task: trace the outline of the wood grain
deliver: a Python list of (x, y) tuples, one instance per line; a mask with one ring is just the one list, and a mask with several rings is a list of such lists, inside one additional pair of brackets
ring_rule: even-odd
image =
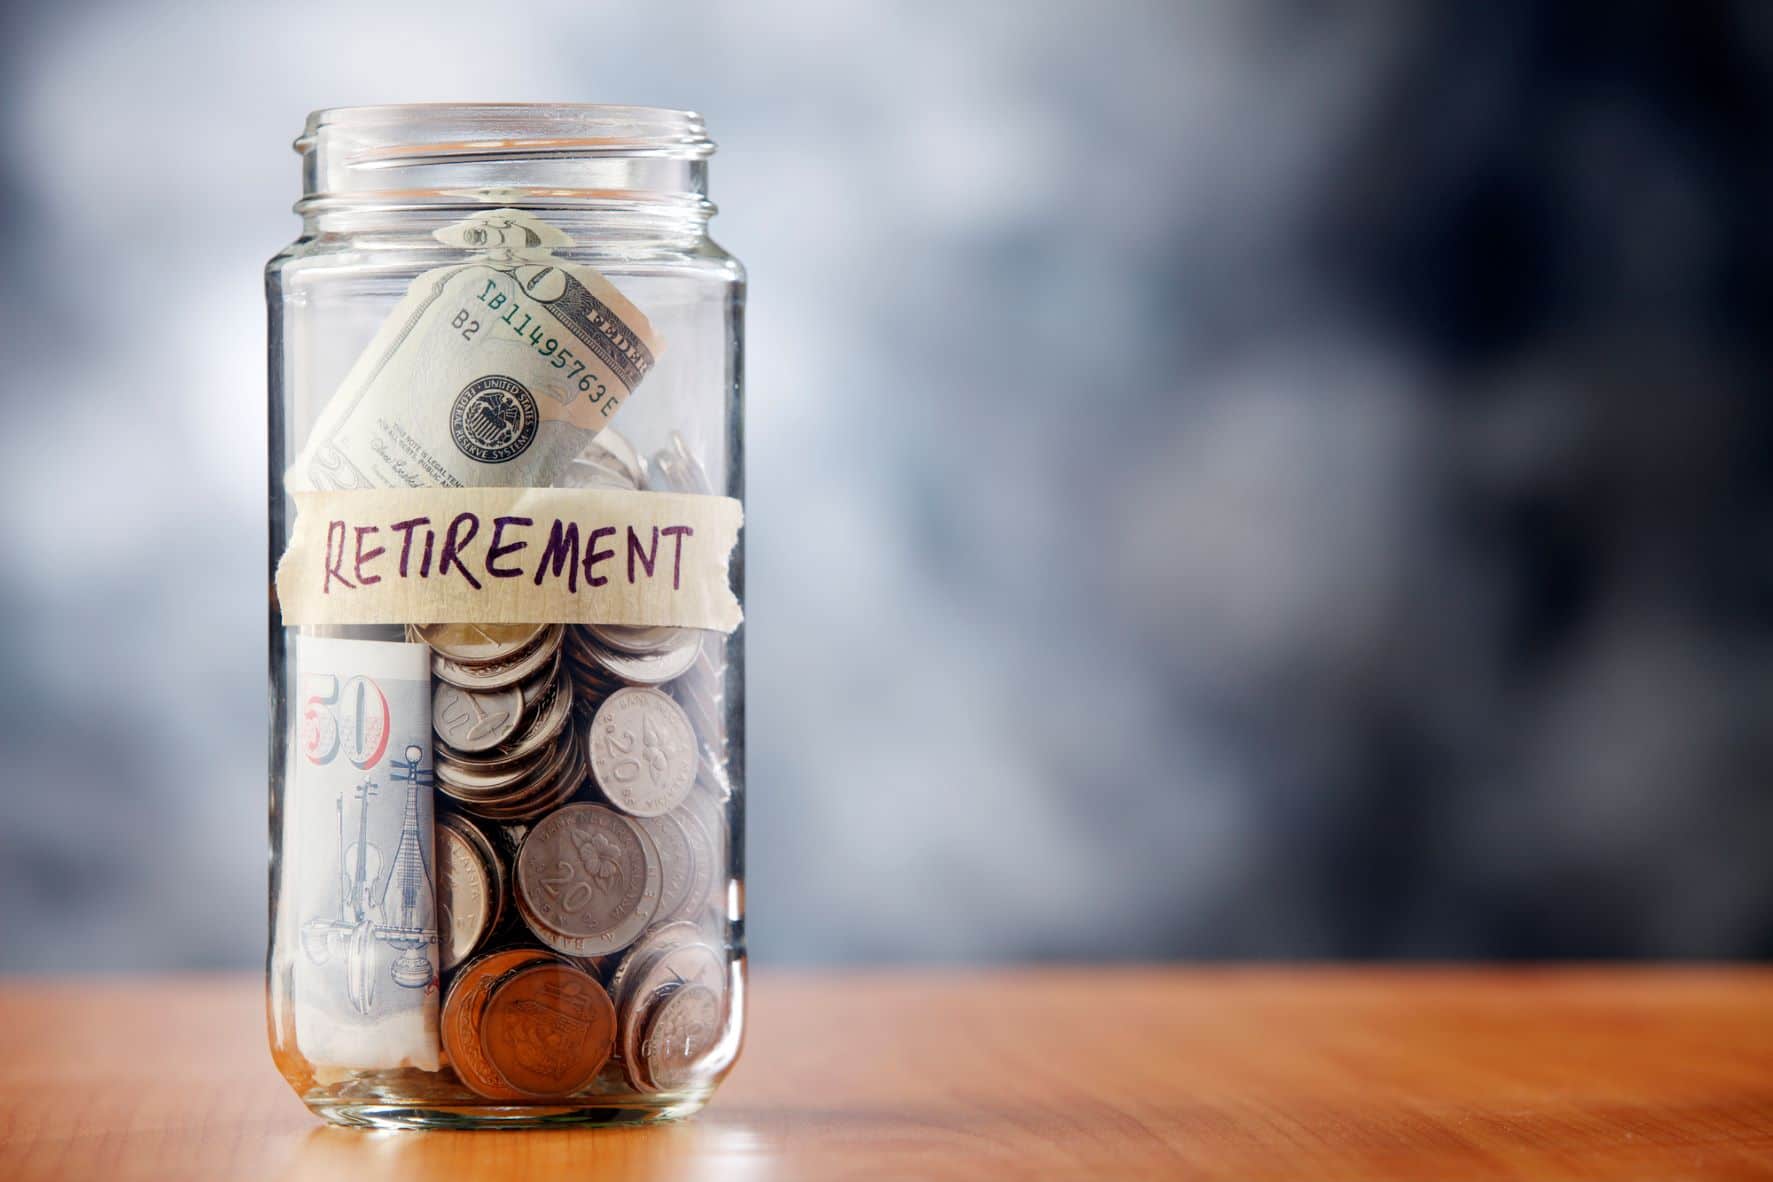
[(641, 1129), (496, 1133), (374, 1133), (321, 1127), (269, 1065), (258, 981), (238, 978), (21, 982), (0, 985), (0, 1179), (504, 1179), (685, 1179), (1396, 1178), (1773, 1178), (1773, 970), (1078, 969), (1001, 972), (757, 976), (747, 1049), (733, 1077), (703, 1116), (676, 1126)]

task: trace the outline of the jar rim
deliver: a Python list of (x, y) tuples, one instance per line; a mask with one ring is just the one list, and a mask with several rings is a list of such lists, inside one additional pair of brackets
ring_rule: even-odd
[(348, 140), (348, 155), (359, 165), (379, 159), (394, 160), (443, 155), (462, 158), (496, 154), (545, 153), (549, 155), (644, 156), (694, 160), (710, 157), (716, 149), (696, 111), (652, 106), (579, 103), (484, 102), (431, 102), (319, 108), (308, 115), (303, 133), (292, 146), (303, 155), (316, 151), (324, 140)]

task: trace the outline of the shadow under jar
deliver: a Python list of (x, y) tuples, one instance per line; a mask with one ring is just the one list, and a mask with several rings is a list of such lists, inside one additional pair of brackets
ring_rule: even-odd
[(698, 115), (670, 110), (574, 105), (418, 105), (318, 111), (295, 146), (303, 161), (302, 236), (268, 264), (271, 616), (269, 1039), (277, 1067), (311, 1109), (333, 1122), (408, 1128), (623, 1123), (682, 1117), (701, 1108), (738, 1055), (744, 1014), (742, 550), (740, 546), (743, 269), (707, 236), (709, 140)]

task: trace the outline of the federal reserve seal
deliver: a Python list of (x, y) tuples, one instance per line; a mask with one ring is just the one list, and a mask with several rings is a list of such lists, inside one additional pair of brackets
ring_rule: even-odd
[(521, 383), (504, 375), (489, 375), (477, 379), (464, 388), (454, 401), (450, 419), (451, 435), (458, 449), (469, 458), (484, 463), (505, 463), (521, 455), (532, 443), (538, 431), (540, 418), (535, 398)]

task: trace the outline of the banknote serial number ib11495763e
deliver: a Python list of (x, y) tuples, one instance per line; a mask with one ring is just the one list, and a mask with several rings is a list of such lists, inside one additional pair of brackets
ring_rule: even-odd
[[(489, 278), (476, 298), (486, 311), (478, 313), (465, 307), (459, 310), (451, 322), (452, 327), (460, 331), (464, 340), (471, 340), (484, 329), (505, 325), (520, 339), (527, 340), (540, 356), (549, 359), (554, 368), (566, 371), (562, 380), (576, 383), (579, 390), (590, 395), (590, 401), (595, 404), (604, 399), (608, 392), (605, 383), (594, 380), (588, 370), (586, 361), (576, 358), (569, 347), (562, 345), (557, 338), (544, 334), (542, 322), (526, 311), (514, 296), (500, 289), (497, 279)], [(603, 410), (607, 417), (612, 411), (618, 400), (613, 400)], [(502, 309), (503, 315), (493, 315)]]

